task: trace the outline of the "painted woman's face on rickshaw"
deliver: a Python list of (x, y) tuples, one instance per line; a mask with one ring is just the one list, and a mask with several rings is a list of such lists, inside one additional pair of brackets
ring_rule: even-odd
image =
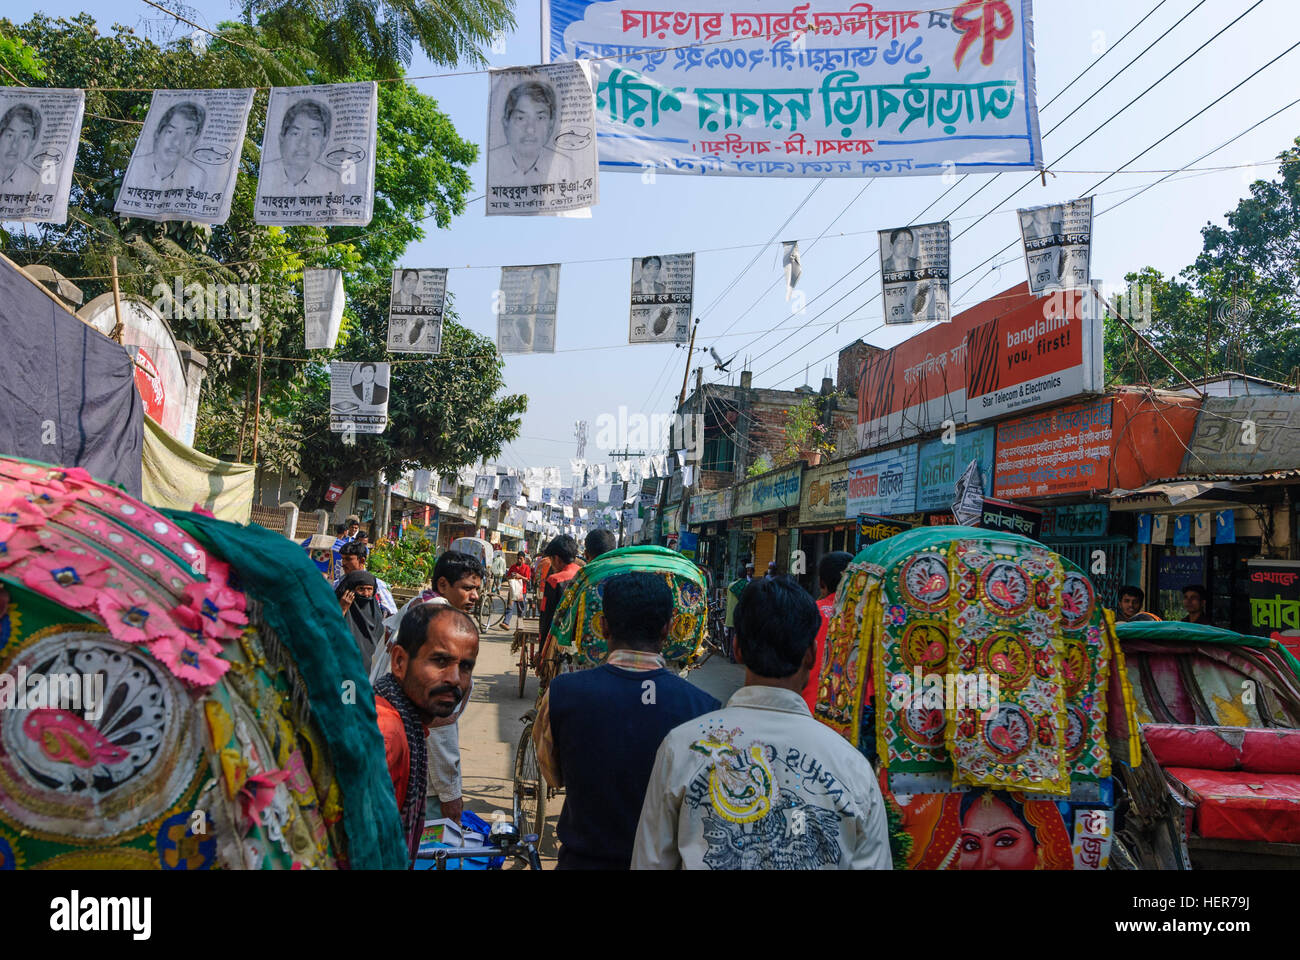
[(982, 797), (971, 806), (962, 822), (959, 843), (959, 870), (1033, 870), (1037, 863), (1037, 853), (1033, 838), (1028, 828), (1005, 802), (994, 798), (991, 803)]

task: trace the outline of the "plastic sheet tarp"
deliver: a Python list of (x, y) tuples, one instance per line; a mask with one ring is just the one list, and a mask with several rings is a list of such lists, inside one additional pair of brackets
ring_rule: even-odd
[(247, 464), (231, 463), (213, 458), (188, 446), (166, 433), (158, 423), (144, 414), (145, 432), (141, 485), (143, 501), (156, 507), (189, 511), (197, 504), (220, 519), (241, 524), (249, 523), (254, 487), (254, 466)]
[(126, 350), (59, 305), (11, 261), (0, 256), (0, 326), (5, 346), (0, 352), (0, 454), (69, 467), (82, 467), (105, 482), (121, 485), (131, 496), (140, 496), (143, 404), (135, 386), (132, 361)]

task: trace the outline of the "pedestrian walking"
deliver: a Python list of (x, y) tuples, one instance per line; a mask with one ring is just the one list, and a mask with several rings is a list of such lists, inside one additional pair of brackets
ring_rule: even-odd
[[(520, 551), (515, 562), (505, 574), (511, 586), (511, 595), (507, 603), (503, 626), (508, 630), (511, 625), (511, 615), (513, 611), (522, 622), (525, 615), (525, 599), (533, 574), (533, 569), (529, 563), (526, 551)], [(513, 599), (518, 590), (519, 600)]]
[(540, 767), (551, 787), (564, 787), (567, 793), (556, 832), (561, 844), (558, 869), (629, 869), (640, 810), (657, 748), (667, 732), (681, 723), (719, 708), (718, 700), (668, 670), (662, 655), (674, 609), (672, 591), (663, 578), (647, 572), (629, 572), (604, 581), (601, 606), (608, 636), (609, 657), (603, 666), (556, 677), (540, 701), (533, 732)]
[(811, 716), (801, 696), (815, 661), (815, 641), (820, 619), (814, 600), (791, 577), (778, 577), (761, 579), (746, 588), (735, 611), (737, 659), (746, 666), (745, 685), (720, 709), (674, 728), (659, 746), (638, 825), (632, 863), (633, 869), (892, 869), (884, 803), (871, 765), (851, 744)]

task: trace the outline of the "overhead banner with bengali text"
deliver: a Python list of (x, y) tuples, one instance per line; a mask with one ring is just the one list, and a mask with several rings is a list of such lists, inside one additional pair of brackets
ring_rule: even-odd
[(860, 177), (1042, 169), (1042, 156), (1037, 114), (1031, 0), (976, 0), (940, 10), (918, 12), (867, 3), (748, 0), (726, 6), (709, 0), (542, 0), (543, 35), (550, 61), (591, 60), (599, 157), (603, 170), (739, 176)]

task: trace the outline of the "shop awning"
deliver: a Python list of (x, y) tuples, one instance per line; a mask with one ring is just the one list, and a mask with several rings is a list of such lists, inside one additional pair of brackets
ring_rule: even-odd
[(1102, 494), (1103, 498), (1111, 501), (1111, 509), (1117, 511), (1144, 511), (1177, 508), (1196, 500), (1196, 506), (1205, 507), (1212, 503), (1239, 503), (1251, 498), (1252, 492), (1250, 485), (1239, 482), (1248, 478), (1235, 477), (1220, 479), (1204, 478), (1193, 480), (1183, 479), (1153, 483), (1133, 490), (1117, 489)]

